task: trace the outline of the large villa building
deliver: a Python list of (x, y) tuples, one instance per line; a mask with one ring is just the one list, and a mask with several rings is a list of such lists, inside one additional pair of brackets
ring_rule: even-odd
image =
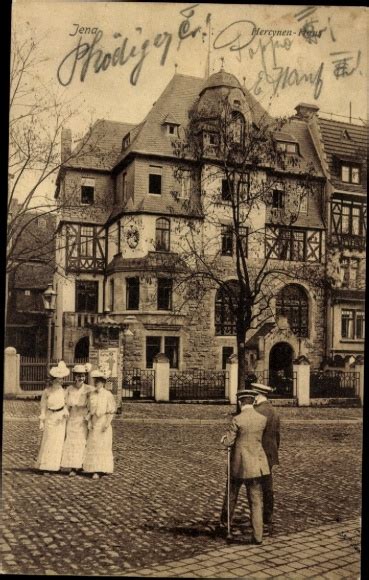
[[(172, 369), (223, 369), (230, 355), (236, 352), (236, 327), (221, 285), (210, 285), (200, 293), (195, 280), (187, 277), (185, 285), (177, 283), (190, 259), (186, 239), (191, 231), (208, 240), (207, 251), (216, 261), (218, 275), (223, 283), (236, 284), (236, 256), (227, 183), (219, 157), (219, 139), (209, 114), (226, 100), (235, 129), (233, 138), (239, 142), (247, 127), (258, 128), (265, 121), (274, 122), (251, 94), (232, 75), (222, 70), (205, 79), (176, 74), (141, 123), (137, 125), (101, 120), (92, 128), (96, 146), (87, 147), (63, 166), (57, 180), (58, 228), (54, 287), (57, 292), (54, 352), (57, 357), (69, 360), (89, 356), (91, 325), (105, 312), (118, 323), (134, 317), (134, 338), (126, 348), (124, 364), (129, 368), (151, 369), (157, 353), (166, 353)], [(248, 188), (252, 192), (254, 183), (273, 183), (270, 202), (252, 206), (242, 222), (250, 270), (260, 272), (268, 255), (268, 267), (279, 271), (271, 289), (266, 281), (264, 293), (268, 304), (247, 333), (245, 346), (248, 370), (289, 374), (294, 358), (305, 355), (313, 367), (347, 367), (364, 349), (364, 300), (366, 213), (366, 167), (367, 127), (320, 118), (317, 106), (300, 103), (286, 125), (274, 131), (276, 149), (297, 163), (266, 164), (250, 169)], [(205, 147), (201, 162), (179, 153), (190, 119), (199, 119), (198, 133)], [(288, 192), (300, 192), (309, 178), (309, 191), (301, 198), (295, 219), (287, 224), (283, 217), (288, 203)], [(62, 145), (62, 159), (67, 159), (73, 146), (70, 129), (64, 129)]]

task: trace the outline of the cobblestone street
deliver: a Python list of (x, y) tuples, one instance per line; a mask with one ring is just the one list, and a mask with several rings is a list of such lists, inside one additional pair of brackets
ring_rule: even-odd
[[(123, 414), (114, 420), (114, 449), (116, 465), (114, 474), (98, 481), (82, 476), (71, 478), (63, 474), (41, 475), (32, 469), (40, 438), (37, 419), (38, 403), (5, 401), (4, 442), (4, 495), (2, 560), (4, 571), (10, 573), (122, 575), (149, 569), (148, 575), (160, 575), (170, 562), (172, 575), (200, 578), (199, 567), (173, 573), (173, 562), (193, 558), (198, 563), (203, 557), (225, 548), (225, 541), (214, 534), (213, 527), (217, 522), (226, 481), (226, 454), (220, 444), (220, 438), (230, 418), (231, 406), (125, 404)], [(345, 522), (350, 522), (345, 542), (354, 554), (343, 575), (318, 577), (357, 578), (359, 563), (359, 519), (361, 507), (361, 438), (362, 426), (360, 409), (299, 409), (279, 408), (282, 421), (281, 465), (275, 471), (275, 535), (265, 540), (262, 548), (243, 546), (243, 557), (223, 577), (239, 577), (245, 566), (245, 578), (271, 577), (247, 566), (247, 553), (254, 557), (294, 534), (314, 540), (314, 528), (323, 529), (345, 535)], [(236, 514), (235, 528), (247, 524), (244, 507), (247, 502), (243, 491)], [(290, 578), (309, 577), (304, 573)], [(310, 565), (316, 567), (319, 561), (314, 559)], [(319, 560), (325, 562), (324, 549)], [(323, 569), (329, 575), (332, 566)]]

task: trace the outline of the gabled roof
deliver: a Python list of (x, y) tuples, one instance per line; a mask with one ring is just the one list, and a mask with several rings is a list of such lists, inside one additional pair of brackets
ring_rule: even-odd
[[(102, 120), (98, 120), (92, 127), (90, 136), (86, 144), (75, 147), (75, 153), (65, 166), (67, 167), (104, 170), (108, 171), (112, 169), (122, 149), (122, 139), (129, 132), (134, 130), (136, 126), (130, 123), (123, 123), (114, 121)], [(82, 152), (78, 152), (80, 147)]]
[(365, 164), (367, 156), (369, 131), (367, 126), (347, 123), (330, 119), (318, 118), (317, 122), (319, 126), (323, 147), (330, 173), (332, 184), (337, 188), (353, 191), (366, 190), (366, 180), (364, 175), (361, 185), (354, 185), (341, 182), (337, 175), (336, 166), (336, 162), (340, 160), (344, 161)]
[(135, 136), (131, 134), (131, 144), (118, 158), (118, 163), (132, 151), (156, 155), (159, 154), (173, 156), (172, 140), (162, 126), (162, 124), (168, 117), (173, 117), (179, 125), (186, 126), (188, 122), (188, 113), (193, 103), (198, 96), (205, 79), (201, 78), (176, 74), (171, 80), (140, 126)]

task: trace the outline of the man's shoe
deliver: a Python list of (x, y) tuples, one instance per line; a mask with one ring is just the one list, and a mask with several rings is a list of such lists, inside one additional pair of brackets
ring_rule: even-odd
[(250, 544), (257, 545), (262, 545), (263, 542), (255, 539), (253, 536), (250, 541)]

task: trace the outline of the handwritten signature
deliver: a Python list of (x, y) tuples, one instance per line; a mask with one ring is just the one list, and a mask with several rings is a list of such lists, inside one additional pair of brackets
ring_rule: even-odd
[[(130, 73), (129, 79), (132, 85), (136, 85), (139, 79), (146, 58), (153, 49), (162, 49), (160, 61), (161, 66), (165, 65), (173, 39), (173, 34), (167, 31), (156, 34), (154, 38), (147, 38), (140, 42), (132, 42), (127, 36), (123, 38), (121, 44), (111, 51), (105, 52), (101, 47), (101, 41), (104, 35), (102, 29), (96, 29), (92, 40), (83, 40), (82, 35), (78, 39), (76, 46), (64, 56), (57, 70), (57, 79), (62, 86), (69, 86), (77, 73), (77, 69), (80, 65), (79, 80), (83, 83), (91, 70), (95, 73), (108, 70), (110, 67), (123, 66), (131, 62), (136, 61)], [(201, 25), (193, 29), (191, 19), (194, 15), (198, 3), (179, 11), (183, 19), (179, 26), (177, 35), (179, 42), (177, 51), (180, 47), (181, 43), (187, 39), (196, 37), (201, 30)], [(85, 29), (81, 29), (75, 24), (76, 29), (71, 36), (75, 36), (78, 32), (85, 34)], [(135, 29), (139, 36), (144, 32), (140, 26)], [(114, 38), (122, 37), (121, 33), (114, 33)]]

